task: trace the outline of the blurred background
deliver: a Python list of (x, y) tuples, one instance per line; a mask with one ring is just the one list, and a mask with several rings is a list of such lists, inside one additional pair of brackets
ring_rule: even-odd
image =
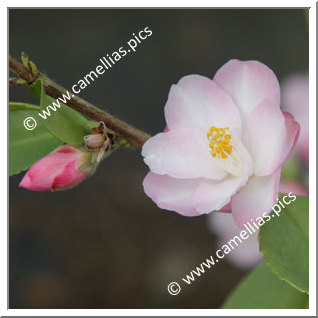
[[(239, 268), (224, 259), (189, 286), (181, 285), (183, 289), (179, 295), (171, 296), (165, 288), (172, 281), (178, 281), (216, 251), (218, 238), (211, 232), (206, 216), (188, 218), (158, 208), (143, 192), (142, 182), (147, 170), (138, 150), (120, 149), (102, 163), (95, 174), (75, 189), (63, 192), (49, 193), (31, 192), (18, 187), (24, 173), (10, 177), (9, 246), (10, 253), (9, 276), (9, 308), (218, 308), (229, 293), (246, 273), (245, 269)], [(120, 10), (114, 9), (66, 10), (9, 9), (9, 53), (18, 60), (22, 51), (26, 52), (42, 72), (66, 88), (70, 87), (99, 64), (100, 58), (124, 45), (134, 34), (148, 26), (154, 33), (139, 45), (136, 52), (125, 57), (81, 93), (81, 97), (135, 126), (153, 135), (165, 127), (163, 111), (170, 87), (184, 75), (197, 74), (212, 77), (219, 67), (232, 58), (259, 60), (273, 69), (280, 81), (294, 73), (305, 73), (308, 69), (308, 30), (304, 11), (299, 9), (233, 10), (208, 9), (166, 10)], [(10, 101), (39, 102), (23, 87), (10, 87)]]

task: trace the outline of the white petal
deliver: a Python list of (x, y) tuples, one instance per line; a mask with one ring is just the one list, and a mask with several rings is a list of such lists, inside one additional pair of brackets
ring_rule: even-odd
[(178, 179), (170, 177), (166, 175), (157, 175), (149, 171), (143, 182), (144, 190), (147, 195), (157, 204), (159, 208), (177, 212), (178, 213), (185, 216), (195, 216), (199, 215), (193, 205), (193, 198), (196, 191), (199, 183), (199, 179)]
[(201, 214), (205, 213), (209, 213), (220, 209), (230, 202), (232, 196), (237, 192), (240, 187), (244, 186), (247, 180), (248, 176), (244, 176), (235, 178), (228, 178), (219, 182), (215, 182), (207, 180), (200, 183), (194, 197), (194, 205), (197, 211)]
[(211, 79), (197, 75), (191, 75), (182, 78), (177, 85), (173, 85), (170, 91), (168, 100), (165, 107), (165, 115), (169, 130), (177, 129), (187, 127), (192, 127), (207, 132), (212, 125), (221, 128), (229, 126), (239, 137), (241, 134), (241, 121), (239, 112), (231, 97), (215, 83)]
[(268, 176), (262, 177), (258, 177), (254, 176), (249, 179), (246, 185), (239, 190), (237, 194), (233, 196), (232, 201), (232, 213), (235, 221), (238, 226), (242, 227), (248, 222), (255, 221), (259, 217), (263, 216), (263, 213), (268, 213), (276, 201), (278, 197), (278, 189), (280, 174), (280, 168), (278, 168), (273, 174)]
[(161, 175), (166, 174), (175, 178), (198, 178), (223, 179), (227, 174), (223, 167), (224, 163), (220, 159), (212, 158), (209, 148), (206, 134), (198, 130), (187, 128), (181, 128), (183, 129), (174, 130), (164, 133), (160, 133), (148, 140), (143, 146), (142, 153), (145, 162), (149, 167), (152, 172)]
[(270, 100), (278, 109), (280, 106), (280, 89), (278, 81), (274, 73), (264, 64), (257, 61), (248, 61), (230, 60), (218, 70), (213, 79), (232, 97), (239, 109), (243, 123), (244, 123), (247, 117), (252, 110), (265, 99)]
[(281, 110), (272, 104), (269, 100), (265, 100), (252, 111), (247, 120), (245, 140), (245, 144), (253, 158), (255, 175), (260, 176), (268, 175), (274, 172), (282, 162), (282, 158), (286, 156), (287, 142), (288, 144), (286, 129), (285, 118)]

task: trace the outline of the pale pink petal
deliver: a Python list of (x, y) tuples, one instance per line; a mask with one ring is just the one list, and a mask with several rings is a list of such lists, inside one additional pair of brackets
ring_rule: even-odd
[(282, 88), (282, 109), (292, 114), (294, 117), (300, 124), (303, 132), (308, 131), (309, 125), (309, 78), (307, 73), (303, 75), (294, 75), (289, 77), (283, 81)]
[(199, 215), (193, 205), (193, 199), (194, 195), (199, 183), (199, 179), (177, 179), (170, 177), (166, 175), (159, 175), (149, 172), (146, 176), (143, 182), (144, 191), (157, 205), (160, 208), (168, 210), (177, 212), (182, 215), (187, 216), (195, 216)]
[(239, 227), (243, 227), (245, 223), (246, 223), (252, 220), (254, 221), (265, 213), (269, 213), (272, 207), (275, 203), (278, 197), (278, 187), (280, 175), (280, 167), (271, 175), (262, 177), (258, 177), (254, 176), (250, 178), (245, 186), (239, 190), (237, 194), (233, 196), (232, 201), (232, 212), (234, 219), (236, 223)]
[[(224, 260), (241, 269), (248, 269), (253, 267), (263, 260), (263, 257), (259, 250), (258, 232), (256, 231), (255, 233), (251, 234), (247, 231), (248, 239), (241, 239), (241, 243), (237, 246), (235, 244), (235, 249), (231, 250), (231, 252), (225, 256)], [(217, 244), (218, 248), (221, 248), (236, 236), (240, 237), (240, 233), (242, 229), (238, 227), (235, 223), (231, 214), (223, 213), (211, 213), (208, 217), (208, 227), (212, 233), (216, 234), (217, 238)]]
[(296, 145), (296, 151), (302, 156), (304, 160), (308, 163), (309, 155), (309, 81), (308, 74), (299, 74), (290, 76), (283, 82), (282, 89), (282, 109), (287, 111), (292, 114), (297, 121), (300, 125), (301, 129), (298, 141)]
[(255, 61), (248, 61), (230, 60), (218, 70), (214, 78), (214, 79), (234, 100), (238, 107), (244, 123), (251, 111), (265, 99), (270, 100), (274, 107), (280, 108), (280, 89), (278, 81), (272, 70), (262, 63)]
[(207, 132), (211, 126), (222, 127), (230, 127), (239, 137), (241, 133), (241, 121), (239, 113), (231, 97), (226, 93), (215, 83), (211, 79), (198, 75), (191, 75), (182, 78), (177, 85), (172, 85), (169, 95), (168, 100), (165, 106), (165, 116), (169, 130), (192, 127)]
[(145, 162), (149, 167), (152, 172), (160, 175), (167, 174), (172, 177), (177, 178), (201, 178), (221, 179), (226, 176), (226, 172), (221, 166), (225, 164), (220, 160), (211, 156), (206, 135), (205, 133), (195, 129), (187, 128), (182, 128), (177, 130), (172, 130), (165, 133), (160, 133), (149, 139), (144, 145), (142, 149), (142, 153)]
[(296, 122), (291, 114), (287, 112), (283, 112), (284, 117), (285, 119), (285, 123), (287, 135), (287, 142), (285, 146), (285, 150), (283, 154), (282, 155), (282, 163), (286, 162), (287, 160), (290, 156), (297, 142), (299, 136), (300, 130), (300, 125)]
[(207, 218), (207, 222), (208, 228), (212, 233), (216, 234), (219, 238), (222, 237), (232, 237), (237, 234), (238, 230), (240, 231), (241, 230), (236, 224), (233, 219), (232, 215), (229, 213), (222, 213), (214, 212), (210, 214), (209, 214)]
[(309, 196), (309, 192), (308, 189), (301, 184), (292, 180), (284, 180), (280, 182), (279, 187), (279, 192), (288, 194), (288, 193), (292, 192), (293, 193), (297, 196), (304, 196), (308, 197)]
[(309, 164), (309, 134), (306, 138), (305, 136), (306, 141), (301, 143), (299, 146), (299, 151), (300, 155), (306, 163), (308, 166)]
[(309, 95), (309, 78), (308, 74), (294, 74), (284, 79), (282, 86), (282, 108), (287, 111), (293, 114), (295, 118), (299, 117), (299, 120), (304, 116), (305, 124), (308, 124), (308, 117)]
[(283, 113), (274, 105), (269, 100), (265, 100), (256, 107), (250, 114), (247, 119), (245, 142), (246, 146), (253, 158), (254, 166), (254, 172), (256, 176), (265, 176), (271, 174), (281, 165), (283, 156), (286, 154), (287, 140), (285, 119)]
[(245, 176), (233, 178), (227, 178), (219, 182), (207, 180), (200, 183), (196, 192), (194, 199), (194, 205), (196, 209), (200, 214), (213, 212), (218, 210), (222, 208), (230, 202), (231, 198), (237, 191), (241, 187), (246, 183), (248, 177), (246, 174)]
[[(257, 233), (255, 233), (248, 238), (249, 239), (244, 240), (228, 254), (226, 255), (224, 259), (231, 264), (236, 267), (245, 270), (251, 269), (260, 263), (265, 259), (262, 254), (259, 250), (259, 242)], [(228, 244), (228, 242), (234, 237), (229, 238), (221, 238), (217, 245), (221, 248), (224, 244)]]

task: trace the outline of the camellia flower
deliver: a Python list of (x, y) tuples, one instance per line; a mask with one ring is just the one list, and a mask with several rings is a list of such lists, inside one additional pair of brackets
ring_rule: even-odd
[(309, 156), (309, 81), (308, 74), (295, 74), (290, 76), (283, 81), (282, 88), (282, 109), (287, 111), (291, 113), (294, 117), (300, 124), (301, 130), (297, 144), (295, 148), (296, 153), (308, 164)]
[(75, 187), (91, 174), (94, 169), (94, 167), (91, 162), (91, 153), (74, 148), (68, 145), (63, 145), (58, 148), (52, 153), (44, 157), (35, 163), (27, 172), (20, 183), (20, 186), (26, 189), (37, 191), (44, 191), (63, 190)]
[(216, 211), (231, 211), (236, 223), (241, 227), (248, 221), (257, 219), (264, 213), (270, 212), (272, 206), (277, 200), (281, 166), (289, 157), (299, 135), (299, 126), (290, 113), (280, 111), (280, 87), (275, 74), (265, 65), (257, 61), (245, 61), (231, 60), (218, 70), (213, 80), (199, 75), (184, 76), (177, 84), (172, 86), (165, 108), (165, 116), (167, 124), (167, 131), (156, 135), (148, 140), (144, 145), (142, 151), (145, 163), (149, 166), (150, 170), (143, 183), (146, 194), (161, 208), (174, 211), (186, 216), (195, 216)]

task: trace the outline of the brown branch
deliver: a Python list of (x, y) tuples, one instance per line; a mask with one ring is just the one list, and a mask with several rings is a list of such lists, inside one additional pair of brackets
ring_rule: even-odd
[[(135, 147), (140, 147), (151, 137), (148, 134), (124, 122), (104, 111), (98, 108), (77, 96), (75, 96), (65, 104), (77, 111), (90, 118), (97, 121), (104, 121), (105, 125), (125, 138)], [(18, 75), (29, 84), (32, 84), (40, 76), (43, 80), (45, 93), (56, 99), (64, 94), (67, 90), (47, 77), (47, 76), (41, 73), (34, 75), (31, 70), (26, 69), (23, 65), (10, 56), (9, 57), (9, 64), (10, 70)]]

